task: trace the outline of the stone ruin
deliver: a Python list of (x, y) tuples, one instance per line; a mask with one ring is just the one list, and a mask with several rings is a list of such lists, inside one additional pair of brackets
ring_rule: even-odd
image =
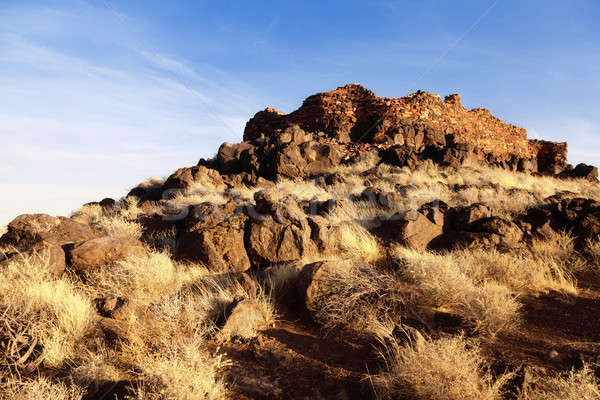
[(438, 95), (422, 91), (400, 98), (379, 97), (369, 90), (357, 84), (349, 84), (328, 92), (318, 93), (307, 98), (299, 109), (288, 114), (269, 108), (259, 112), (247, 123), (244, 133), (244, 142), (288, 136), (284, 132), (296, 126), (306, 132), (313, 133), (342, 147), (347, 156), (358, 146), (363, 150), (376, 149), (384, 155), (384, 159), (396, 164), (413, 165), (426, 158), (444, 164), (460, 164), (469, 159), (492, 165), (525, 172), (569, 176), (577, 176), (573, 168), (567, 164), (567, 143), (560, 143), (528, 139), (526, 129), (505, 122), (493, 116), (488, 109), (478, 108), (467, 110), (461, 103), (460, 94), (447, 95), (443, 101)]

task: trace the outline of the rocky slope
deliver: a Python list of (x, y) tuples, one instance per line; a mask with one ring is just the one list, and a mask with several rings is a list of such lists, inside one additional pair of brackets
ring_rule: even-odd
[[(242, 143), (221, 145), (215, 157), (176, 171), (165, 180), (150, 180), (134, 187), (124, 199), (87, 204), (70, 218), (39, 214), (18, 216), (0, 239), (4, 282), (0, 307), (8, 316), (0, 332), (3, 384), (15, 375), (73, 383), (87, 400), (113, 394), (121, 398), (305, 398), (309, 397), (394, 398), (410, 392), (411, 398), (429, 398), (414, 381), (390, 368), (429, 346), (453, 346), (478, 360), (469, 367), (458, 363), (456, 368), (477, 371), (471, 378), (503, 382), (496, 398), (526, 398), (526, 391), (544, 390), (544, 380), (574, 368), (586, 372), (600, 350), (596, 320), (585, 316), (600, 313), (598, 261), (600, 257), (600, 188), (597, 168), (583, 164), (573, 167), (567, 164), (567, 144), (527, 139), (525, 129), (501, 121), (485, 109), (465, 110), (457, 94), (444, 98), (423, 91), (401, 98), (380, 98), (360, 85), (352, 84), (307, 98), (299, 109), (287, 115), (267, 107), (247, 122)], [(33, 295), (15, 283), (27, 279), (38, 285), (64, 286), (93, 306), (86, 328), (69, 337), (63, 359), (48, 350), (54, 343), (19, 319), (38, 317), (44, 306), (13, 305), (8, 299)], [(196, 334), (202, 332), (195, 347), (216, 369), (208, 387), (203, 383), (184, 390), (170, 374), (146, 371), (142, 365), (180, 353)], [(109, 378), (89, 377), (90, 354), (98, 356), (107, 352), (101, 368), (117, 371)], [(438, 364), (445, 360), (428, 360), (436, 378), (446, 379)], [(228, 354), (209, 357), (224, 348)], [(484, 398), (480, 391), (467, 398)], [(190, 311), (203, 309), (202, 318)]]

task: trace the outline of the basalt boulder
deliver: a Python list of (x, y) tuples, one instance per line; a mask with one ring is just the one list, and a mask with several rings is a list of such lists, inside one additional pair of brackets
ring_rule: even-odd
[(251, 267), (245, 245), (245, 231), (249, 217), (232, 201), (231, 201), (222, 206), (209, 203), (202, 203), (192, 208), (184, 223), (184, 227), (179, 233), (175, 254), (178, 259), (203, 263), (210, 269), (223, 272), (242, 272), (247, 270)]
[(333, 143), (324, 143), (316, 141), (309, 141), (299, 144), (292, 142), (280, 146), (276, 149), (272, 160), (266, 171), (268, 177), (275, 179), (282, 178), (294, 178), (303, 177), (305, 178), (320, 175), (340, 163), (343, 154), (342, 147)]
[(339, 226), (333, 224), (321, 215), (307, 214), (299, 206), (294, 198), (288, 196), (280, 197), (280, 193), (274, 189), (260, 191), (255, 194), (256, 206), (248, 212), (250, 219), (246, 239), (249, 255), (253, 264), (263, 265), (273, 263), (287, 262), (335, 253), (339, 251), (341, 240), (341, 231)]
[(178, 189), (187, 189), (193, 186), (199, 188), (206, 187), (216, 191), (221, 191), (227, 189), (220, 174), (217, 170), (208, 168), (204, 166), (196, 166), (192, 167), (179, 169), (169, 177), (164, 183), (162, 187), (163, 191)]
[(303, 267), (295, 280), (295, 284), (297, 292), (306, 309), (310, 312), (316, 312), (322, 307), (323, 299), (326, 299), (329, 293), (335, 292), (335, 276), (343, 272), (343, 270), (352, 268), (352, 261), (348, 260), (337, 260), (335, 261), (322, 261), (309, 264)]
[(85, 274), (93, 270), (102, 268), (127, 259), (131, 257), (142, 257), (147, 254), (147, 250), (139, 240), (128, 238), (120, 238), (102, 237), (81, 242), (67, 248), (67, 259), (71, 268), (79, 273)]
[(431, 220), (424, 214), (415, 210), (409, 210), (394, 214), (389, 219), (382, 221), (381, 226), (375, 229), (375, 233), (386, 240), (397, 242), (407, 246), (419, 249), (426, 249), (438, 237), (443, 234), (444, 227), (443, 222), (443, 218), (437, 222)]
[(57, 245), (61, 246), (66, 244), (78, 242), (99, 236), (99, 233), (93, 230), (89, 225), (78, 222), (70, 218), (62, 217), (55, 217), (45, 214), (25, 214), (19, 216), (9, 223), (7, 231), (0, 239), (0, 245), (13, 247), (19, 251), (24, 251), (47, 247), (50, 245)]

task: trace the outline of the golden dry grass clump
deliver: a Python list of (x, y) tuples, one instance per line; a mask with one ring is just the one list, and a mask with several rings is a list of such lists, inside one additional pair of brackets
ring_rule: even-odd
[(79, 342), (93, 329), (96, 313), (91, 301), (69, 277), (55, 278), (48, 272), (47, 263), (36, 257), (36, 262), (26, 256), (19, 256), (14, 258), (0, 270), (0, 309), (2, 309), (0, 330), (4, 343), (2, 361), (15, 364), (17, 367), (30, 368), (34, 366), (60, 367), (66, 362), (73, 359), (77, 355)]
[(520, 393), (519, 400), (594, 400), (600, 398), (600, 383), (592, 370), (587, 364), (580, 371), (572, 371), (563, 376), (558, 376), (541, 378), (527, 385)]
[[(226, 276), (210, 274), (205, 266), (175, 263), (166, 253), (150, 252), (145, 256), (127, 259), (112, 265), (87, 272), (85, 282), (68, 274), (56, 279), (49, 272), (44, 257), (31, 258), (18, 256), (0, 270), (0, 307), (2, 311), (0, 325), (2, 360), (0, 371), (3, 376), (0, 393), (12, 393), (10, 398), (27, 399), (49, 398), (80, 400), (88, 388), (125, 379), (138, 383), (128, 389), (131, 399), (228, 399), (228, 388), (220, 371), (229, 363), (224, 357), (209, 350), (207, 340), (217, 338), (222, 341), (233, 340), (235, 331), (220, 336), (220, 325), (225, 317), (226, 308), (234, 299), (245, 298), (252, 299), (266, 324), (273, 324), (276, 313), (270, 297), (260, 288), (254, 293)], [(123, 310), (114, 324), (119, 327), (120, 343), (116, 348), (100, 333), (102, 324), (94, 306), (96, 299), (116, 298), (124, 300)], [(67, 379), (59, 381), (46, 377), (43, 372), (48, 369), (57, 370)], [(245, 330), (245, 340), (259, 333)], [(29, 375), (36, 370), (40, 371), (39, 375)]]
[(453, 259), (451, 255), (445, 256), (433, 253), (420, 251), (398, 246), (393, 253), (402, 266), (401, 273), (405, 279), (415, 285), (420, 294), (417, 300), (421, 305), (449, 310), (459, 315), (465, 320), (471, 323), (476, 331), (492, 336), (502, 331), (510, 330), (518, 324), (520, 305), (510, 290), (506, 287), (497, 282), (482, 279), (476, 280), (465, 271), (465, 267), (471, 267), (462, 260)]
[(54, 382), (44, 377), (38, 377), (34, 379), (26, 378), (22, 379), (11, 377), (3, 377), (3, 383), (0, 387), (0, 397), (4, 399), (23, 400), (54, 399), (52, 400), (81, 400), (85, 394), (85, 390), (77, 385), (60, 382)]
[(434, 340), (418, 335), (412, 342), (406, 345), (401, 345), (394, 341), (388, 342), (386, 348), (382, 353), (386, 366), (385, 370), (372, 377), (373, 384), (379, 399), (396, 399), (427, 400), (431, 399), (444, 400), (493, 400), (502, 399), (502, 387), (510, 377), (510, 374), (495, 377), (482, 366), (482, 357), (477, 346), (461, 337), (445, 337)]
[(318, 305), (313, 317), (327, 330), (343, 330), (350, 331), (359, 336), (384, 337), (389, 336), (396, 325), (400, 324), (406, 300), (403, 294), (402, 285), (395, 274), (381, 271), (370, 265), (346, 260), (340, 263), (340, 267), (333, 270), (320, 279), (319, 286), (323, 288), (319, 293), (318, 298), (314, 300)]

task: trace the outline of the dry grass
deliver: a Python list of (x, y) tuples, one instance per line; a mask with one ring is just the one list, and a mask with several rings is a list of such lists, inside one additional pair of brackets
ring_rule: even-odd
[(527, 385), (521, 393), (519, 397), (520, 400), (596, 400), (600, 398), (600, 388), (598, 380), (589, 366), (584, 366), (584, 368), (576, 372), (572, 371), (565, 376), (548, 377), (535, 381), (533, 385)]
[(452, 206), (468, 205), (477, 202), (487, 203), (499, 215), (516, 215), (535, 205), (542, 203), (544, 199), (561, 191), (571, 191), (583, 197), (600, 198), (600, 184), (581, 179), (567, 180), (544, 176), (537, 176), (495, 168), (476, 165), (464, 165), (458, 168), (443, 168), (428, 160), (415, 169), (394, 167), (384, 164), (377, 165), (373, 159), (354, 164), (338, 166), (330, 171), (340, 173), (347, 182), (333, 185), (328, 190), (335, 199), (347, 198), (351, 194), (357, 194), (365, 188), (363, 180), (356, 176), (360, 173), (374, 168), (375, 175), (370, 178), (371, 185), (386, 192), (396, 192), (401, 186), (408, 204), (421, 204), (435, 200), (442, 200)]
[(480, 282), (491, 280), (510, 288), (516, 292), (547, 292), (551, 290), (574, 294), (577, 293), (576, 282), (565, 259), (543, 255), (536, 255), (526, 251), (516, 252), (501, 252), (495, 249), (477, 249), (473, 250), (463, 250), (442, 256), (446, 259), (452, 259), (461, 269), (466, 274), (475, 282)]
[(344, 223), (340, 224), (341, 236), (341, 246), (342, 250), (352, 257), (361, 259), (366, 262), (371, 262), (375, 261), (381, 257), (381, 251), (377, 242), (373, 235), (359, 224), (352, 221)]
[[(124, 344), (119, 358), (130, 370), (135, 371), (139, 384), (132, 390), (131, 399), (227, 399), (227, 389), (219, 372), (228, 362), (220, 355), (212, 354), (207, 350), (205, 339), (212, 338), (227, 341), (237, 336), (235, 331), (224, 333), (221, 329), (228, 307), (235, 299), (246, 298), (253, 299), (265, 323), (272, 324), (276, 316), (270, 297), (260, 287), (257, 293), (252, 293), (226, 275), (210, 275), (203, 265), (189, 265), (174, 263), (165, 253), (151, 253), (145, 257), (130, 259), (119, 263), (107, 271), (99, 270), (90, 276), (88, 283), (93, 296), (126, 298), (132, 309), (128, 322), (127, 340)], [(78, 369), (80, 382), (83, 376), (103, 376), (112, 370), (102, 358), (92, 363), (89, 356), (84, 368)], [(258, 331), (245, 332), (245, 339), (256, 336)]]
[(227, 196), (222, 190), (222, 188), (216, 188), (218, 187), (202, 184), (195, 184), (184, 190), (177, 192), (173, 198), (166, 201), (167, 207), (178, 209), (192, 205), (196, 205), (201, 203), (208, 202), (215, 204), (223, 204), (227, 202)]
[(588, 261), (587, 267), (587, 272), (596, 280), (600, 279), (600, 240), (592, 240), (588, 239), (585, 246), (584, 253)]
[(183, 286), (195, 280), (208, 275), (207, 269), (200, 265), (183, 265), (174, 263), (167, 253), (151, 252), (142, 257), (135, 257), (124, 260), (112, 265), (92, 270), (86, 277), (88, 284), (86, 288), (91, 298), (118, 298), (123, 299), (127, 302), (130, 318), (134, 318), (137, 310), (144, 309), (150, 305), (179, 292)]
[(382, 354), (387, 366), (385, 371), (372, 377), (373, 384), (379, 398), (383, 399), (442, 400), (494, 400), (503, 398), (501, 388), (506, 382), (510, 375), (504, 375), (495, 379), (482, 365), (482, 358), (477, 347), (467, 342), (461, 337), (453, 337), (428, 340), (418, 334), (413, 343), (404, 347), (394, 341), (388, 342), (387, 347)]
[(47, 378), (43, 377), (39, 377), (32, 379), (12, 378), (6, 379), (0, 388), (0, 397), (4, 399), (23, 400), (37, 400), (41, 399), (64, 400), (78, 400), (82, 399), (85, 393), (84, 389), (72, 384), (68, 384), (61, 382), (53, 382)]
[(339, 164), (333, 167), (326, 172), (328, 173), (339, 173), (343, 175), (354, 175), (374, 167), (380, 162), (380, 158), (377, 154), (369, 152), (370, 153), (361, 153), (357, 162), (348, 164)]
[(320, 291), (317, 299), (313, 300), (318, 306), (313, 317), (327, 330), (346, 330), (362, 336), (381, 337), (388, 336), (403, 316), (405, 301), (399, 281), (395, 275), (379, 271), (371, 265), (360, 263), (356, 263), (348, 260), (340, 263), (340, 267), (326, 276), (320, 278), (319, 285)]
[[(12, 360), (17, 367), (43, 364), (50, 367), (60, 367), (66, 361), (74, 357), (80, 340), (88, 333), (93, 326), (96, 314), (89, 299), (67, 278), (55, 279), (48, 271), (47, 263), (32, 262), (30, 258), (23, 256), (15, 259), (0, 271), (0, 308), (3, 312), (1, 334), (14, 347), (5, 347), (3, 357), (4, 361)], [(39, 344), (41, 351), (35, 350)]]
[[(105, 208), (97, 204), (85, 205), (72, 214), (72, 218), (77, 221), (89, 224), (102, 230), (109, 236), (115, 238), (130, 238), (139, 239), (142, 234), (142, 226), (134, 220), (144, 212), (136, 206), (138, 205), (129, 199), (124, 199), (114, 208)], [(147, 213), (152, 210), (146, 210)]]
[(172, 343), (159, 343), (154, 347), (159, 349), (149, 354), (135, 353), (136, 360), (135, 364), (140, 367), (139, 378), (141, 383), (134, 389), (132, 395), (127, 398), (133, 400), (194, 400), (198, 399), (217, 400), (229, 398), (226, 384), (218, 373), (227, 363), (221, 355), (212, 355), (204, 347), (203, 340), (197, 337)]
[(100, 219), (97, 224), (101, 229), (105, 231), (108, 236), (115, 238), (128, 238), (139, 239), (142, 234), (142, 226), (137, 222), (129, 220), (122, 216), (112, 216)]
[(290, 194), (299, 200), (313, 200), (324, 201), (330, 199), (331, 197), (330, 193), (321, 187), (317, 186), (313, 181), (303, 181), (283, 180), (277, 181), (276, 187), (282, 194), (282, 199), (285, 194)]
[(401, 273), (409, 282), (414, 284), (421, 294), (417, 301), (424, 305), (437, 308), (447, 309), (459, 315), (474, 326), (475, 331), (493, 336), (499, 332), (513, 329), (518, 322), (520, 305), (508, 288), (494, 282), (476, 282), (462, 270), (464, 265), (453, 260), (451, 256), (443, 256), (432, 253), (419, 251), (398, 246), (393, 253), (403, 266)]

